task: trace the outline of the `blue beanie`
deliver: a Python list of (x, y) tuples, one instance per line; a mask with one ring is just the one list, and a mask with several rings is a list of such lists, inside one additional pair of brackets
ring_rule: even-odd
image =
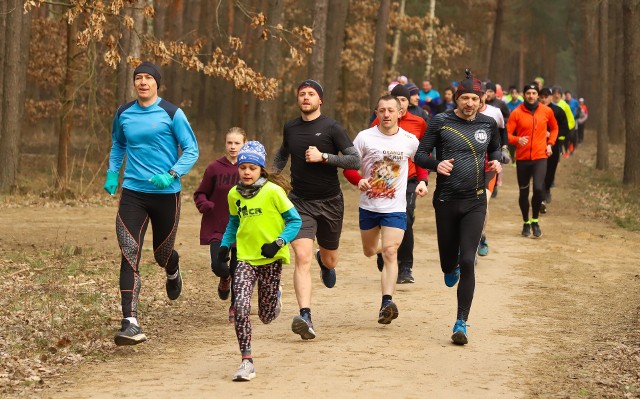
[(245, 163), (251, 163), (259, 166), (265, 169), (266, 165), (266, 151), (264, 147), (260, 142), (256, 141), (249, 141), (240, 149), (238, 156), (238, 165)]

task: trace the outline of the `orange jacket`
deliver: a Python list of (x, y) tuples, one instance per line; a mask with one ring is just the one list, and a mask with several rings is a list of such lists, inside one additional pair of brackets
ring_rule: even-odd
[[(552, 146), (555, 144), (558, 133), (558, 125), (551, 108), (539, 102), (538, 106), (533, 114), (525, 107), (523, 103), (516, 107), (509, 117), (507, 124), (508, 143), (516, 146), (516, 160), (534, 160), (547, 158), (546, 149), (548, 144)], [(529, 140), (527, 144), (523, 146), (519, 144), (518, 139), (523, 136), (528, 136)], [(548, 129), (551, 134), (547, 137)]]

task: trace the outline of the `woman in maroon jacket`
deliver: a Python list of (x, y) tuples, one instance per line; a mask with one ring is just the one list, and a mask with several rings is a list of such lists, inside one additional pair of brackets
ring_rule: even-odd
[[(225, 136), (225, 149), (226, 155), (210, 163), (206, 168), (203, 179), (194, 194), (194, 201), (199, 211), (202, 215), (200, 234), (200, 245), (209, 245), (211, 258), (211, 268), (214, 274), (219, 277), (218, 294), (222, 300), (226, 300), (229, 296), (231, 289), (232, 279), (237, 261), (235, 247), (231, 248), (229, 263), (218, 261), (218, 250), (229, 219), (229, 211), (227, 197), (229, 190), (237, 184), (238, 178), (237, 158), (239, 151), (246, 141), (246, 134), (244, 130), (238, 127), (232, 127)], [(229, 310), (229, 320), (232, 324), (234, 319), (233, 296)]]

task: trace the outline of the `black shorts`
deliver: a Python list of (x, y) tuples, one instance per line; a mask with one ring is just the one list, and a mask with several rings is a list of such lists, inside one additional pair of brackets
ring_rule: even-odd
[(319, 200), (305, 200), (290, 192), (289, 197), (302, 219), (302, 225), (298, 234), (295, 239), (304, 238), (317, 239), (319, 245), (324, 248), (330, 250), (338, 250), (341, 233), (344, 213), (344, 202), (342, 192), (335, 197)]

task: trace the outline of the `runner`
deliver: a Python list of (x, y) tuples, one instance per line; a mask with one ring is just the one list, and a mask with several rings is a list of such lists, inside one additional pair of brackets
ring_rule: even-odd
[[(438, 172), (433, 200), (434, 204), (440, 261), (445, 283), (449, 287), (453, 287), (460, 280), (457, 291), (457, 315), (451, 339), (455, 344), (463, 345), (468, 343), (467, 324), (475, 288), (474, 260), (487, 209), (487, 197), (485, 191), (485, 158), (488, 153), (490, 170), (497, 173), (502, 169), (499, 161), (501, 157), (499, 133), (494, 119), (479, 113), (483, 88), (481, 82), (471, 75), (471, 71), (466, 69), (466, 78), (459, 83), (455, 96), (457, 108), (452, 111), (439, 114), (433, 118), (426, 134), (421, 141), (415, 159), (416, 165)], [(433, 147), (436, 147), (437, 159), (430, 156)]]
[[(209, 245), (211, 260), (211, 271), (220, 278), (218, 286), (218, 296), (223, 300), (228, 299), (231, 289), (232, 278), (237, 264), (236, 247), (231, 247), (230, 262), (218, 262), (218, 252), (221, 240), (229, 219), (229, 213), (227, 203), (227, 197), (229, 190), (238, 182), (238, 172), (237, 159), (239, 151), (246, 141), (246, 134), (244, 130), (238, 127), (231, 127), (225, 137), (225, 145), (226, 155), (210, 163), (206, 168), (203, 179), (194, 194), (194, 201), (198, 210), (202, 215), (200, 233), (200, 245)], [(232, 294), (229, 310), (229, 322), (233, 324), (234, 316), (234, 299)]]
[(356, 171), (344, 171), (350, 182), (358, 187), (361, 192), (359, 210), (359, 221), (364, 255), (368, 257), (381, 253), (384, 261), (384, 267), (381, 273), (382, 302), (378, 317), (378, 324), (390, 324), (392, 320), (398, 317), (398, 307), (392, 300), (398, 275), (398, 249), (403, 239), (404, 231), (407, 226), (407, 179), (409, 167), (408, 159), (415, 155), (419, 142), (416, 137), (398, 126), (398, 119), (401, 114), (401, 103), (398, 98), (392, 95), (385, 95), (378, 100), (376, 112), (379, 123), (375, 126), (360, 132), (353, 142), (362, 160), (364, 178)]
[[(547, 158), (552, 155), (552, 148), (556, 142), (558, 135), (558, 125), (551, 109), (538, 101), (539, 93), (538, 85), (534, 82), (525, 86), (523, 90), (525, 101), (512, 112), (507, 123), (507, 128), (509, 143), (517, 146), (516, 153), (516, 167), (519, 190), (519, 204), (523, 220), (522, 236), (529, 237), (533, 231), (533, 238), (538, 238), (542, 236), (538, 218), (545, 191), (544, 183), (547, 169)], [(533, 179), (533, 195), (531, 199), (532, 218), (529, 220), (529, 188), (531, 183)], [(546, 131), (550, 132), (548, 137)]]
[[(125, 155), (127, 159), (116, 222), (117, 239), (121, 250), (120, 285), (123, 318), (120, 329), (114, 337), (116, 345), (136, 345), (146, 340), (138, 321), (138, 303), (141, 284), (139, 265), (145, 233), (150, 220), (152, 225), (154, 257), (156, 261), (167, 272), (166, 291), (169, 299), (174, 300), (179, 297), (182, 287), (179, 265), (179, 256), (174, 247), (180, 212), (181, 177), (190, 171), (199, 156), (197, 140), (182, 109), (157, 96), (161, 78), (159, 70), (153, 63), (143, 62), (134, 71), (133, 76), (137, 99), (118, 108), (112, 127), (112, 144), (104, 189), (111, 195), (115, 195), (118, 185), (119, 174)], [(183, 151), (179, 157), (179, 148)]]
[(228, 194), (229, 221), (217, 254), (219, 262), (228, 262), (231, 244), (236, 243), (238, 263), (235, 271), (233, 287), (235, 299), (235, 329), (242, 357), (241, 365), (233, 377), (233, 381), (248, 381), (256, 376), (251, 347), (252, 330), (250, 318), (251, 310), (251, 300), (256, 282), (258, 286), (258, 315), (263, 324), (268, 324), (277, 318), (281, 310), (280, 295), (280, 284), (282, 265), (290, 263), (290, 253), (287, 245), (297, 234), (301, 225), (300, 216), (287, 196), (284, 189), (290, 185), (279, 175), (270, 175), (265, 169), (266, 152), (263, 145), (256, 141), (249, 141), (243, 146), (238, 155), (239, 182)]
[(291, 154), (291, 176), (292, 190), (289, 197), (302, 217), (302, 226), (299, 233), (291, 244), (295, 253), (294, 286), (301, 315), (293, 317), (292, 331), (305, 340), (315, 338), (316, 334), (311, 318), (311, 262), (313, 255), (313, 242), (317, 237), (319, 250), (315, 252), (315, 257), (321, 269), (321, 274), (324, 285), (329, 288), (335, 287), (336, 279), (335, 268), (338, 262), (338, 250), (343, 221), (344, 203), (336, 168), (360, 169), (360, 159), (345, 129), (336, 121), (321, 114), (323, 90), (319, 83), (310, 79), (302, 82), (297, 88), (297, 100), (301, 116), (286, 123), (283, 130), (283, 142), (274, 159), (274, 166), (277, 171), (284, 169)]

